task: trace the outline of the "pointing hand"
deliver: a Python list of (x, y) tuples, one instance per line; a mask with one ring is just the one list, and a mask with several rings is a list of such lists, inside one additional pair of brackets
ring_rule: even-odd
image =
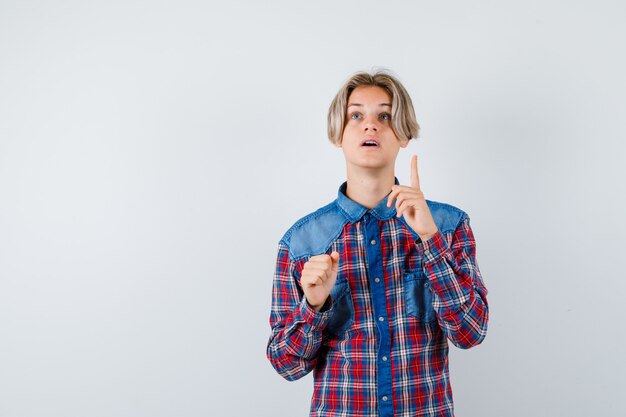
[(390, 207), (394, 199), (398, 218), (403, 215), (407, 223), (420, 237), (423, 241), (428, 239), (434, 235), (438, 229), (430, 211), (424, 196), (420, 188), (418, 171), (417, 166), (417, 155), (413, 155), (411, 162), (411, 186), (400, 185), (394, 184), (388, 198), (387, 206)]

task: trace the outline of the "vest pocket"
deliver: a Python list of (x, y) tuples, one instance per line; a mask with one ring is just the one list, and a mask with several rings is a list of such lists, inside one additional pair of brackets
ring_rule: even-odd
[(406, 311), (408, 315), (417, 319), (418, 321), (428, 323), (436, 320), (436, 315), (432, 304), (433, 300), (433, 295), (428, 278), (424, 275), (422, 271), (410, 271), (405, 273), (404, 278), (404, 292), (406, 307)]
[(332, 313), (325, 329), (328, 332), (336, 336), (340, 336), (341, 335), (350, 328), (354, 320), (354, 306), (348, 281), (345, 278), (341, 279), (338, 277), (330, 293), (332, 300)]

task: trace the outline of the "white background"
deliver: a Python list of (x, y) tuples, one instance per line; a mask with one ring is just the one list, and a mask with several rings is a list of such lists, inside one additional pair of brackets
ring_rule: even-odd
[(272, 280), (278, 241), (295, 220), (333, 200), (346, 173), (343, 155), (326, 137), (326, 112), (334, 95), (347, 77), (358, 70), (390, 69), (409, 89), (422, 130), (419, 139), (400, 151), (395, 171), (401, 183), (409, 183), (411, 154), (418, 154), (421, 186), (428, 199), (452, 203), (469, 213), (477, 242), (477, 260), (489, 291), (490, 323), (485, 342), (467, 351), (450, 346), (450, 371), (457, 416), (626, 416), (625, 389), (624, 283), (626, 90), (625, 27), (626, 8), (621, 1), (405, 1), (229, 2), (119, 1), (0, 1), (0, 417), (305, 416), (312, 392), (312, 374), (296, 382), (283, 381), (265, 357)]

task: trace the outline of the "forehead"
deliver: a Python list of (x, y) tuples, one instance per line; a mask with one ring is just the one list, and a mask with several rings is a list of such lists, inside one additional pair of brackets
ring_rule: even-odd
[(348, 100), (348, 105), (354, 104), (371, 105), (377, 106), (385, 104), (391, 105), (391, 97), (383, 88), (376, 86), (359, 86), (352, 91)]

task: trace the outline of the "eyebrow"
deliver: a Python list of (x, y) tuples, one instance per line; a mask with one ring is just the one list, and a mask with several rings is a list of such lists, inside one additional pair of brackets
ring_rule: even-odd
[[(354, 106), (362, 106), (362, 104), (358, 103), (352, 103), (347, 106), (347, 107)], [(385, 103), (380, 103), (379, 106), (384, 106), (391, 107), (391, 104)]]

